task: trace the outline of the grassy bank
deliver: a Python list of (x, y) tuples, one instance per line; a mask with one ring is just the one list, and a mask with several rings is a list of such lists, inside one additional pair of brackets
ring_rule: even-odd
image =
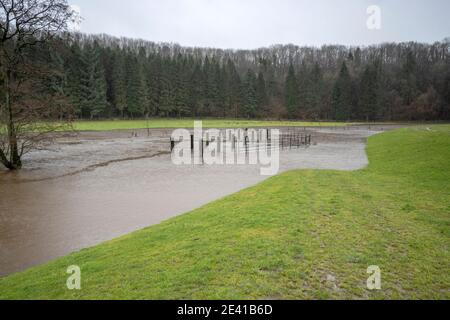
[[(74, 123), (74, 128), (79, 131), (101, 131), (118, 130), (143, 129), (186, 128), (192, 128), (194, 124), (194, 119), (150, 119), (149, 121), (143, 120), (128, 120), (106, 121), (78, 121)], [(272, 121), (240, 120), (204, 120), (202, 125), (206, 128), (238, 128), (269, 127), (278, 127), (301, 126), (343, 126), (347, 123), (327, 122), (310, 122), (288, 121)]]
[[(450, 299), (450, 126), (437, 126), (430, 129), (409, 128), (376, 136), (370, 139), (368, 147), (370, 166), (366, 169), (354, 172), (308, 170), (294, 171), (273, 178), (261, 184), (164, 223), (71, 255), (26, 272), (0, 279), (0, 299), (7, 299), (217, 299), (333, 299), (337, 298), (406, 299)], [(67, 291), (65, 283), (68, 276), (65, 272), (69, 265), (80, 265), (82, 272), (82, 291)], [(367, 269), (371, 265), (378, 265), (382, 272), (382, 291), (368, 291), (366, 287)]]

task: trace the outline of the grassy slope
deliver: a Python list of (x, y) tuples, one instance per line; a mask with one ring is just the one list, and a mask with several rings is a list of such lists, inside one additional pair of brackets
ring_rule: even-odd
[[(154, 129), (167, 128), (192, 128), (195, 120), (189, 119), (152, 119), (148, 121), (142, 120), (129, 120), (107, 121), (78, 121), (74, 123), (74, 129), (81, 131), (101, 131), (114, 130), (137, 129), (143, 129), (150, 128)], [(277, 127), (300, 126), (344, 126), (346, 123), (339, 123), (325, 122), (321, 123), (317, 122), (281, 121), (232, 120), (231, 120), (204, 120), (202, 125), (206, 128), (232, 128), (255, 127)]]
[[(0, 280), (0, 298), (101, 299), (115, 298), (158, 299), (271, 298), (276, 299), (381, 298), (450, 298), (450, 159), (450, 126), (437, 126), (431, 131), (424, 129), (406, 129), (377, 136), (370, 139), (368, 151), (371, 162), (369, 168), (355, 172), (319, 171), (293, 171), (271, 179), (259, 185), (158, 225), (24, 272)], [(65, 290), (66, 268), (74, 263), (82, 268), (82, 290), (76, 292)], [(378, 265), (382, 268), (383, 291), (371, 292), (366, 289), (366, 270), (369, 265)], [(336, 281), (326, 281), (332, 275)]]

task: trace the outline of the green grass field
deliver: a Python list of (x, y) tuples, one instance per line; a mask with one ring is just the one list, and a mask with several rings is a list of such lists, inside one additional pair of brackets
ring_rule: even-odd
[[(272, 178), (261, 184), (161, 224), (68, 256), (45, 265), (0, 280), (0, 299), (342, 299), (450, 299), (450, 126), (434, 126), (430, 128), (410, 128), (371, 137), (367, 148), (371, 165), (363, 170), (352, 172), (305, 170), (294, 171)], [(71, 265), (80, 265), (82, 272), (82, 290), (69, 292), (66, 287), (66, 268)], [(369, 291), (366, 286), (369, 265), (378, 265), (382, 272), (382, 291)]]
[[(119, 130), (140, 129), (144, 129), (187, 128), (192, 128), (194, 125), (194, 119), (150, 119), (149, 121), (143, 120), (128, 120), (106, 121), (76, 121), (74, 124), (74, 129), (80, 131), (100, 131)], [(239, 128), (270, 127), (309, 126), (313, 126), (317, 127), (322, 126), (345, 126), (347, 123), (337, 122), (311, 122), (289, 121), (272, 121), (242, 120), (221, 120), (204, 120), (202, 125), (206, 128)]]

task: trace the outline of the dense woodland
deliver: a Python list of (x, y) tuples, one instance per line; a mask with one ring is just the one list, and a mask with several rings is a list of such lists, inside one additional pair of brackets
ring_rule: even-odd
[(60, 96), (66, 96), (78, 118), (89, 119), (158, 117), (213, 117), (330, 120), (388, 121), (395, 120), (450, 120), (450, 42), (446, 40), (440, 43), (430, 44), (411, 43), (389, 44), (366, 47), (325, 46), (318, 48), (281, 45), (255, 50), (225, 50), (202, 48), (188, 48), (173, 44), (159, 44), (145, 41), (99, 35), (72, 34), (45, 44), (34, 46), (28, 57), (33, 63), (43, 65), (53, 72), (46, 75), (47, 87)]

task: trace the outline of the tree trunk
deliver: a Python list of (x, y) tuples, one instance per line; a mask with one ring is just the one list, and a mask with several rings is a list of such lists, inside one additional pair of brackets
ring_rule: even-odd
[(6, 119), (6, 125), (8, 138), (9, 150), (9, 159), (7, 159), (7, 155), (4, 154), (4, 152), (1, 152), (0, 159), (3, 164), (10, 170), (16, 170), (21, 169), (22, 165), (21, 158), (19, 151), (16, 130), (15, 130), (13, 114), (10, 95), (10, 90), (11, 70), (4, 70), (5, 101)]
[(9, 161), (3, 151), (3, 150), (0, 149), (0, 161), (7, 169), (9, 166)]

